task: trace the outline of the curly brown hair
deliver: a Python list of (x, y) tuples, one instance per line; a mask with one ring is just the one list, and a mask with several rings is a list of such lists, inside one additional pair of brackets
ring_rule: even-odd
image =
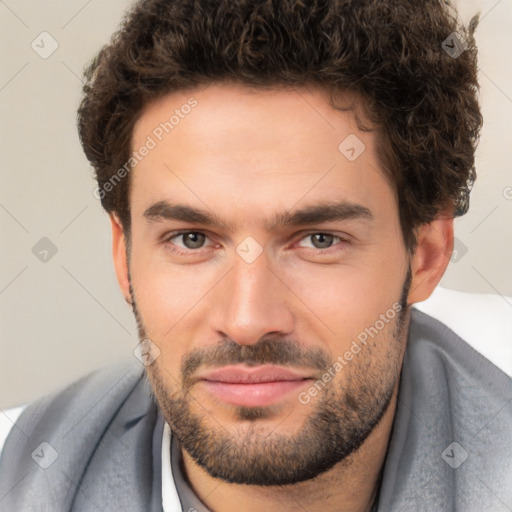
[(376, 129), (380, 163), (395, 189), (404, 241), (409, 250), (414, 247), (417, 227), (434, 219), (441, 212), (460, 216), (468, 210), (470, 190), (475, 179), (474, 153), (479, 137), (482, 121), (478, 100), (477, 55), (473, 34), (478, 22), (478, 14), (465, 26), (459, 23), (455, 9), (448, 0), (167, 0), (144, 0), (135, 4), (125, 16), (119, 29), (86, 69), (82, 100), (78, 112), (79, 135), (85, 153), (95, 170), (103, 208), (119, 216), (127, 237), (130, 231), (129, 175), (114, 186), (108, 186), (109, 180), (130, 158), (133, 127), (148, 102), (169, 93), (221, 81), (254, 87), (313, 85), (329, 92), (332, 106), (342, 110), (348, 108), (334, 103), (337, 94), (349, 91), (360, 98), (364, 115), (376, 128), (369, 128), (359, 118), (360, 129)]

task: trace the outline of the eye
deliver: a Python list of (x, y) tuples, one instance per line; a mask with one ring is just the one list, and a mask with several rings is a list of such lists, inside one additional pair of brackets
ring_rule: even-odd
[[(207, 235), (201, 232), (193, 231), (185, 231), (187, 232), (171, 233), (164, 238), (164, 242), (169, 244), (171, 250), (180, 254), (185, 254), (189, 251), (193, 251), (198, 249), (202, 249), (206, 240), (208, 239)], [(181, 239), (181, 245), (177, 242)]]
[(304, 237), (298, 245), (302, 247), (308, 248), (307, 244), (306, 246), (302, 245), (303, 241), (311, 240), (312, 246), (313, 249), (322, 250), (331, 248), (336, 240), (342, 242), (348, 242), (337, 235), (334, 235), (329, 233), (317, 232), (315, 233), (311, 233)]

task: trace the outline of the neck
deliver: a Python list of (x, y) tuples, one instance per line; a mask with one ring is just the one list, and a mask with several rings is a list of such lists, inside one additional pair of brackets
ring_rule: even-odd
[(358, 450), (326, 472), (310, 480), (287, 486), (259, 486), (231, 484), (211, 476), (190, 457), (187, 452), (183, 451), (184, 473), (191, 487), (206, 506), (213, 512), (239, 512), (241, 502), (245, 512), (260, 512), (264, 510), (270, 512), (294, 512), (298, 509), (317, 510), (324, 512), (370, 512), (378, 490), (380, 474), (384, 463), (396, 408), (398, 383), (387, 410), (379, 423)]

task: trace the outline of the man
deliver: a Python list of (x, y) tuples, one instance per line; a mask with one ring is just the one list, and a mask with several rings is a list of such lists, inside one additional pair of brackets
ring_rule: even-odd
[[(469, 191), (475, 177), (474, 152), (482, 122), (477, 100), (475, 20), (465, 29), (445, 2), (365, 1), (202, 2), (151, 0), (136, 4), (111, 42), (90, 65), (78, 118), (82, 145), (98, 176), (97, 196), (111, 217), (114, 262), (119, 285), (138, 322), (144, 372), (132, 365), (104, 369), (26, 408), (8, 438), (0, 462), (0, 503), (7, 510), (292, 511), (494, 510), (496, 502), (510, 508), (510, 439), (512, 383), (509, 378), (439, 322), (410, 308), (429, 297), (444, 273), (453, 248), (453, 217), (467, 212)], [(491, 490), (502, 493), (491, 504)]]

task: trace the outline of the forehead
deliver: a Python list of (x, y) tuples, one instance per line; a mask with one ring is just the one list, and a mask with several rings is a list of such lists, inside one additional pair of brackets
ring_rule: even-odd
[[(394, 195), (380, 168), (376, 153), (376, 133), (359, 131), (353, 112), (333, 109), (325, 91), (303, 87), (269, 90), (264, 90), (224, 84), (213, 84), (202, 88), (168, 94), (147, 106), (133, 129), (132, 150), (137, 151), (146, 145), (152, 147), (133, 168), (130, 198), (132, 209), (140, 214), (151, 204), (163, 200), (179, 201), (203, 207), (211, 205), (216, 211), (236, 206), (252, 214), (266, 212), (265, 219), (270, 219), (272, 212), (292, 207), (300, 202), (302, 207), (316, 202), (347, 200), (374, 209), (372, 202), (386, 200), (394, 204)], [(345, 97), (344, 106), (354, 101), (354, 97)]]
[[(288, 148), (295, 144), (296, 148), (295, 155), (299, 155), (305, 141), (317, 145), (329, 153), (338, 151), (339, 136), (360, 133), (352, 113), (334, 109), (331, 105), (327, 91), (310, 87), (283, 87), (271, 89), (264, 89), (221, 83), (216, 83), (203, 87), (168, 94), (152, 102), (145, 107), (134, 128), (133, 139), (134, 146), (150, 133), (157, 141), (171, 144), (180, 142), (187, 135), (189, 144), (193, 146), (195, 141), (188, 136), (193, 135), (204, 144), (228, 146), (233, 150), (236, 142), (244, 142), (238, 149), (244, 151), (257, 146), (261, 149), (275, 149), (278, 144)], [(360, 102), (355, 95), (346, 93), (335, 100), (343, 107), (352, 106), (357, 107)], [(203, 149), (196, 146), (196, 151)]]

